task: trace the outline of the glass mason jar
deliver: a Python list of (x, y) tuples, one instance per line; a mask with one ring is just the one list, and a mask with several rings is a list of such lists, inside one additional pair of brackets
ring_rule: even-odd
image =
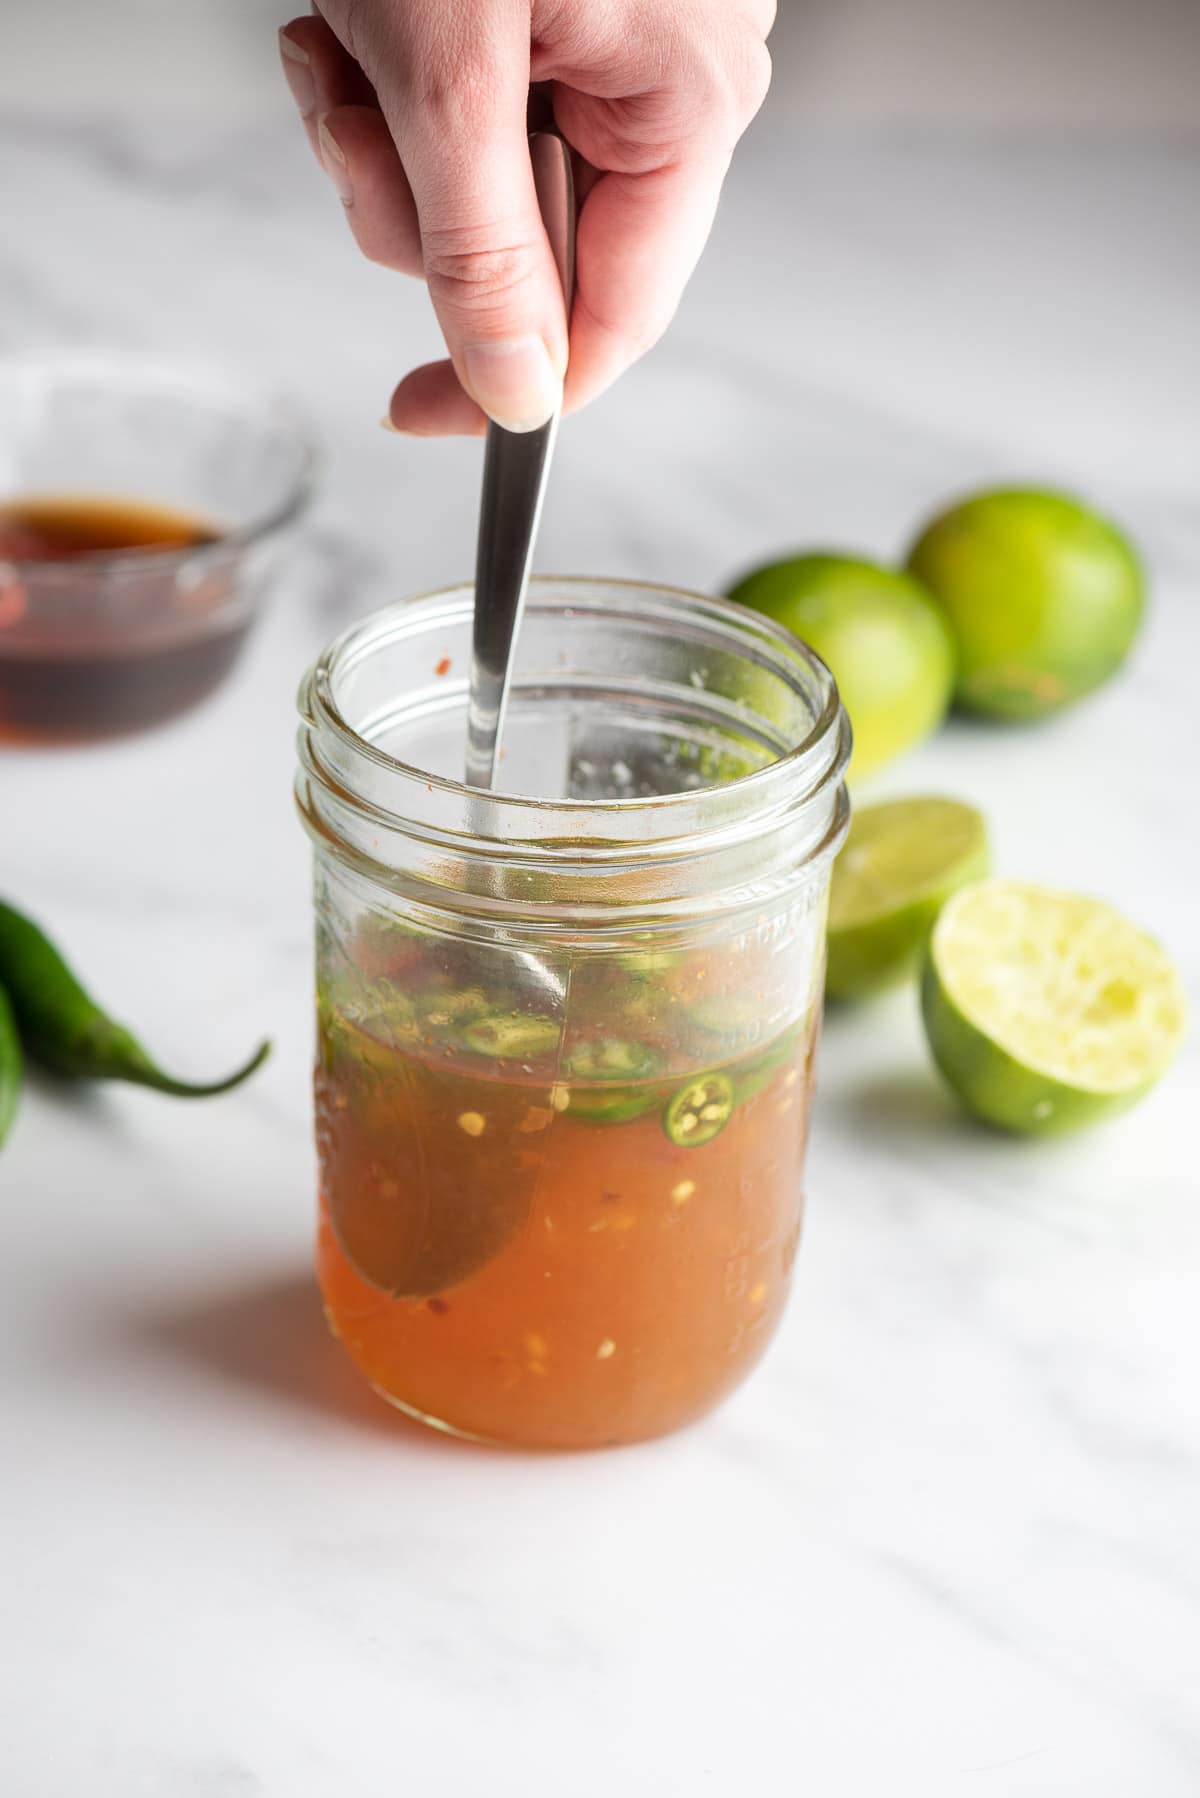
[(724, 601), (624, 582), (546, 579), (532, 583), (509, 703), (498, 794), (462, 785), (473, 593), (465, 587), (387, 608), (345, 632), (323, 655), (302, 685), (298, 801), (316, 849), (318, 1059), (315, 1078), (320, 1191), (317, 1267), (330, 1325), (372, 1386), (404, 1411), (452, 1433), (508, 1444), (567, 1447), (620, 1443), (666, 1432), (704, 1413), (745, 1376), (770, 1340), (785, 1303), (801, 1223), (801, 1175), (822, 989), (824, 928), (830, 864), (845, 831), (848, 729), (829, 671), (778, 625)]

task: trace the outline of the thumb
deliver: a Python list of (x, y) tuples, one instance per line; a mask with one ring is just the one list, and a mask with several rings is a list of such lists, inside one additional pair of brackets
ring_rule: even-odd
[(544, 424), (561, 402), (569, 336), (562, 291), (538, 206), (527, 137), (528, 43), (514, 44), (511, 74), (493, 59), (484, 79), (451, 68), (442, 80), (431, 80), (427, 69), (419, 90), (401, 96), (393, 109), (381, 95), (415, 199), (427, 285), (460, 383), (488, 416), (511, 431), (529, 431)]

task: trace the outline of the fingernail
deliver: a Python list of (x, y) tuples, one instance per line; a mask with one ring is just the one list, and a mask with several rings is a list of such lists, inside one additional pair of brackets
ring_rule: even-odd
[(316, 105), (315, 87), (308, 54), (281, 29), (278, 35), (285, 79), (303, 118), (311, 117)]
[(513, 432), (529, 432), (545, 424), (562, 400), (562, 383), (555, 370), (546, 346), (541, 337), (531, 334), (520, 337), (466, 346), (462, 352), (467, 388), (484, 412), (499, 425)]
[(380, 418), (379, 423), (381, 429), (392, 434), (401, 434), (398, 428), (393, 422), (389, 414), (385, 414)]
[(353, 194), (345, 155), (328, 127), (326, 116), (322, 115), (318, 122), (318, 139), (325, 168), (343, 204), (348, 205), (352, 202)]

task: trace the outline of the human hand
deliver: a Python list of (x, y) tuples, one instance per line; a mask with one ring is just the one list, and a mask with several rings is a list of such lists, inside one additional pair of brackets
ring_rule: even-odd
[(428, 435), (479, 433), (487, 415), (513, 430), (533, 430), (548, 418), (562, 395), (569, 337), (561, 290), (537, 206), (527, 145), (530, 85), (546, 84), (555, 123), (575, 153), (579, 211), (565, 406), (574, 410), (603, 390), (665, 331), (705, 243), (734, 145), (764, 98), (771, 71), (765, 40), (775, 14), (774, 0), (320, 0), (321, 15), (293, 20), (280, 33), (284, 69), (315, 153), (334, 184), (359, 247), (373, 262), (426, 279), (451, 358), (408, 373), (391, 398), (389, 420), (399, 430)]

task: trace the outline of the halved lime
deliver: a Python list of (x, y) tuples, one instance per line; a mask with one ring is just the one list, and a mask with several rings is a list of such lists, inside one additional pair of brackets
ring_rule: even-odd
[(1023, 720), (1054, 712), (1103, 684), (1123, 661), (1137, 633), (1144, 607), (1144, 580), (1137, 554), (1125, 534), (1112, 522), (1070, 495), (1032, 490), (1003, 490), (978, 494), (949, 508), (926, 526), (908, 556), (908, 566), (944, 609), (958, 646), (957, 701), (965, 707), (1000, 719)]
[(1103, 903), (1013, 880), (984, 880), (962, 890), (947, 902), (933, 930), (921, 994), (925, 1026), (935, 1062), (970, 1111), (999, 1127), (1023, 1133), (1050, 1134), (1069, 1131), (1131, 1106), (1149, 1090), (1167, 1067), (1184, 1035), (1186, 1008), (1179, 976), (1160, 945)]
[(824, 660), (834, 677), (855, 734), (850, 774), (861, 778), (924, 738), (941, 722), (950, 700), (956, 668), (952, 634), (940, 607), (913, 576), (852, 555), (812, 552), (763, 567), (744, 577), (730, 592), (730, 597), (780, 622), (807, 643)]
[(834, 866), (830, 894), (826, 990), (834, 998), (864, 997), (899, 982), (915, 972), (934, 921), (951, 893), (988, 872), (988, 845), (984, 818), (973, 807), (952, 799), (929, 797), (884, 802), (854, 810), (848, 836)]

